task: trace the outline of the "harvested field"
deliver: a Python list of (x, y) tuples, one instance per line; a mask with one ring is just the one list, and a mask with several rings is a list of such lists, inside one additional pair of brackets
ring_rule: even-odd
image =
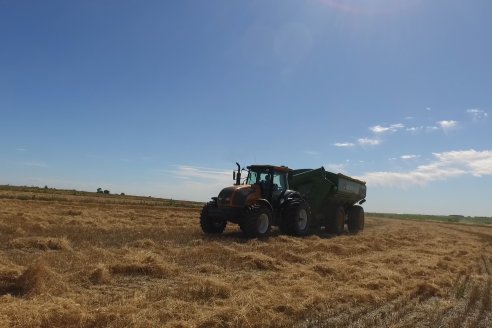
[(336, 236), (320, 232), (305, 238), (296, 238), (277, 234), (265, 240), (244, 239), (236, 226), (228, 226), (224, 235), (213, 237), (202, 235), (198, 222), (200, 208), (192, 204), (165, 202), (128, 197), (106, 197), (54, 194), (6, 190), (0, 190), (0, 327), (348, 327), (492, 327), (492, 227), (444, 223), (407, 221), (373, 217), (367, 218), (365, 231), (361, 234)]

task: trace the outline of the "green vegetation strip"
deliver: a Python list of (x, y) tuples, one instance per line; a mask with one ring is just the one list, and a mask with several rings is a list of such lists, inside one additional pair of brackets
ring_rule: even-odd
[(453, 223), (476, 224), (486, 224), (492, 225), (492, 217), (476, 217), (457, 215), (442, 216), (438, 215), (431, 215), (409, 214), (401, 214), (379, 213), (366, 213), (368, 216), (382, 218), (387, 218), (408, 220), (421, 221), (427, 221), (448, 222)]

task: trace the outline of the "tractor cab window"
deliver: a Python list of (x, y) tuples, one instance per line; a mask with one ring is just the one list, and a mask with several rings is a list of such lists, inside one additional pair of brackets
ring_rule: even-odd
[(249, 171), (248, 176), (246, 182), (246, 184), (255, 184), (259, 183), (260, 184), (264, 184), (268, 182), (270, 178), (270, 173), (267, 171)]
[(255, 184), (257, 183), (257, 179), (258, 177), (257, 172), (253, 171), (249, 171), (248, 174), (246, 181), (246, 184)]
[(273, 191), (276, 192), (276, 191), (281, 192), (285, 191), (287, 186), (285, 174), (277, 172), (276, 171), (273, 175)]
[(272, 201), (276, 202), (277, 201), (278, 201), (283, 192), (286, 191), (287, 187), (286, 178), (285, 174), (277, 172), (276, 171), (273, 175), (272, 197)]

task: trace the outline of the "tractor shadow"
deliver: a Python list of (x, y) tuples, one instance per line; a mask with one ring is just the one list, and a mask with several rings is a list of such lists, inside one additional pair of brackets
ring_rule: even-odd
[(358, 235), (355, 233), (351, 233), (346, 230), (340, 234), (336, 234), (327, 232), (323, 229), (312, 229), (307, 235), (303, 236), (294, 236), (282, 233), (278, 228), (274, 227), (269, 235), (265, 237), (260, 237), (252, 238), (248, 237), (238, 228), (233, 230), (229, 229), (222, 234), (214, 235), (206, 235), (202, 236), (202, 239), (208, 241), (219, 242), (219, 243), (223, 242), (227, 243), (234, 242), (244, 244), (252, 242), (250, 241), (255, 241), (263, 243), (268, 243), (275, 240), (277, 238), (284, 236), (301, 239), (306, 239), (315, 236), (321, 239), (326, 240), (332, 239), (337, 237)]

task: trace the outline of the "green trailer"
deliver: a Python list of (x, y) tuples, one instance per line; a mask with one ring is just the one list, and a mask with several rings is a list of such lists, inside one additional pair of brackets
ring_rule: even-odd
[(323, 167), (316, 169), (304, 169), (292, 170), (289, 181), (289, 187), (294, 190), (299, 192), (308, 203), (311, 211), (311, 226), (325, 226), (326, 230), (332, 233), (342, 233), (346, 223), (350, 232), (357, 232), (364, 229), (364, 210), (360, 205), (365, 202), (366, 192), (366, 183), (339, 173), (338, 174), (326, 171)]

